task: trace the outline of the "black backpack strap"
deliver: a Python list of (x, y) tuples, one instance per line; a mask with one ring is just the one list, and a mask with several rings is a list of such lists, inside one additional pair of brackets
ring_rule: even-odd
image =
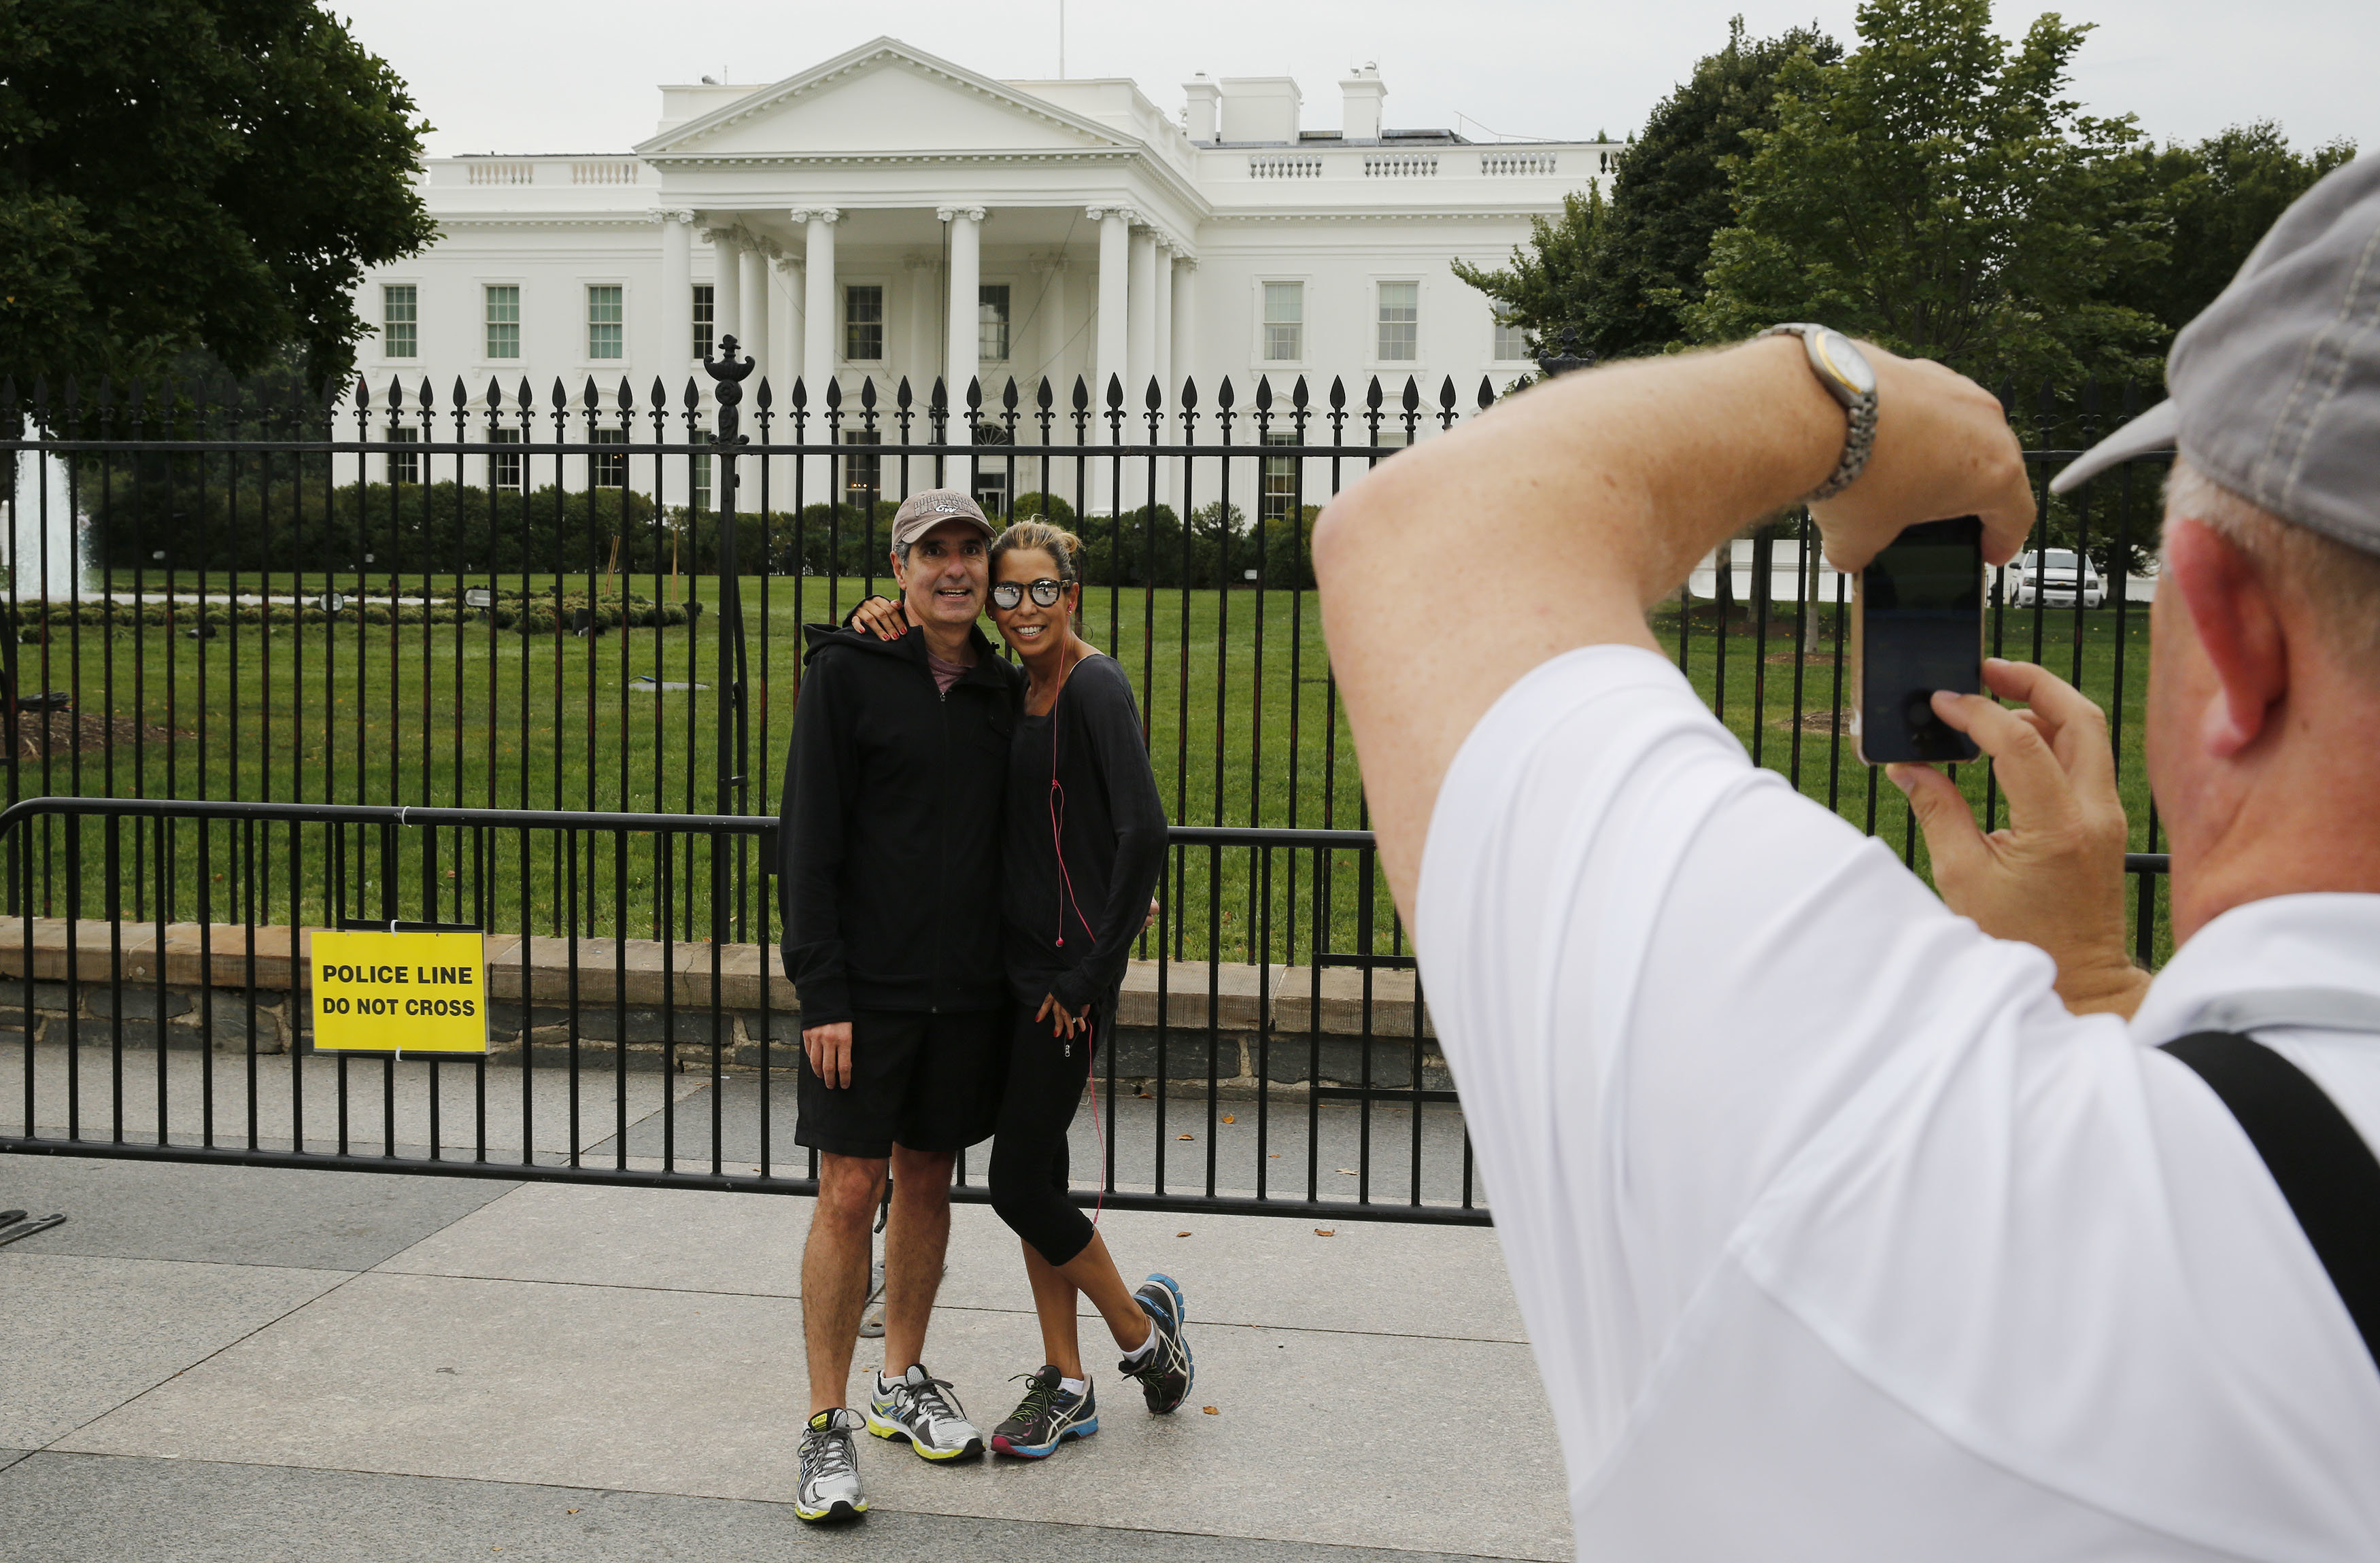
[(2380, 1364), (2380, 1161), (2328, 1095), (2288, 1059), (2243, 1034), (2204, 1031), (2166, 1043), (2163, 1048), (2196, 1072), (2229, 1109), (2265, 1163), (2354, 1321), (2375, 1364)]

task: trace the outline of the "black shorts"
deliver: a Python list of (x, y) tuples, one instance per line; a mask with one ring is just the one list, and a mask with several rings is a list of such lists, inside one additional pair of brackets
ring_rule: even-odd
[(1003, 1084), (1008, 1041), (1008, 1012), (1003, 1009), (968, 1012), (863, 1012), (853, 1016), (852, 1084), (830, 1089), (812, 1069), (805, 1048), (798, 1067), (796, 1143), (821, 1151), (872, 1159), (887, 1158), (895, 1144), (916, 1150), (954, 1152), (990, 1138), (994, 1130)]

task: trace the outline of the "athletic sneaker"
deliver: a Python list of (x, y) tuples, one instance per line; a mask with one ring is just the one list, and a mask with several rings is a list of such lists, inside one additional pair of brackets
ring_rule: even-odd
[(795, 1502), (796, 1515), (807, 1522), (854, 1520), (868, 1509), (856, 1468), (854, 1434), (865, 1424), (856, 1412), (839, 1408), (816, 1414), (808, 1424), (800, 1444), (800, 1475)]
[(980, 1433), (966, 1418), (948, 1382), (931, 1377), (922, 1364), (914, 1364), (889, 1390), (880, 1387), (872, 1398), (867, 1416), (867, 1427), (877, 1437), (907, 1441), (919, 1457), (935, 1462), (980, 1457), (985, 1446)]
[(1195, 1380), (1194, 1361), (1184, 1332), (1187, 1311), (1180, 1286), (1169, 1276), (1155, 1272), (1135, 1291), (1135, 1299), (1151, 1319), (1155, 1332), (1153, 1348), (1136, 1365), (1128, 1360), (1119, 1363), (1119, 1372), (1140, 1381), (1148, 1410), (1157, 1414), (1172, 1413), (1184, 1401)]
[(1027, 1381), (1028, 1387), (1014, 1412), (996, 1428), (990, 1442), (994, 1452), (1025, 1459), (1041, 1459), (1054, 1451), (1063, 1441), (1089, 1436), (1099, 1429), (1094, 1390), (1087, 1376), (1083, 1394), (1077, 1396), (1063, 1389), (1061, 1371), (1054, 1365), (1047, 1364), (1033, 1374), (1014, 1376)]

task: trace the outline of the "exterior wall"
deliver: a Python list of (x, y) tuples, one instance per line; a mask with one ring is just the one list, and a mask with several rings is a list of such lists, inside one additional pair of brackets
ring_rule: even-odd
[[(1029, 411), (1035, 379), (1048, 373), (1062, 413), (1081, 375), (1101, 406), (1100, 324), (1100, 213), (1125, 210), (1172, 275), (1175, 318), (1196, 325), (1149, 357), (1135, 342), (1126, 400), (1137, 418), (1150, 366), (1170, 364), (1169, 397), (1195, 378), (1205, 409), (1225, 374), (1245, 397), (1263, 374), (1284, 394), (1302, 373), (1318, 407), (1338, 375), (1356, 407), (1375, 373), (1392, 406), (1412, 375), (1433, 413), (1446, 378), (1468, 407), (1483, 376), (1499, 389), (1526, 366), (1495, 358), (1489, 301), (1451, 274), (1454, 258), (1500, 263), (1565, 196), (1603, 177), (1612, 148), (1597, 144), (1495, 146), (1309, 132), (1264, 145), (1194, 140), (1128, 80), (995, 83), (882, 40), (774, 87), (665, 87), (662, 134), (626, 156), (438, 159), (423, 169), (424, 194), (444, 231), (431, 250), (365, 279), (361, 311), (378, 323), (383, 283), (418, 287), (419, 353), (393, 359), (376, 336), (359, 355), (378, 402), (389, 377), (432, 376), (442, 407), (458, 373), (475, 399), (495, 377), (509, 405), (525, 377), (542, 406), (558, 378), (575, 405), (590, 375), (606, 402), (625, 377), (643, 407), (658, 377), (677, 406), (688, 379), (708, 389), (691, 352), (690, 299), (663, 297), (664, 212), (691, 214), (690, 284), (716, 285), (731, 259), (710, 236), (732, 229), (768, 256), (764, 370), (783, 408), (810, 332), (828, 331), (846, 400), (873, 377), (883, 410), (905, 375), (921, 407), (946, 360), (946, 212), (981, 209), (981, 280), (1011, 286), (1011, 358), (980, 366), (990, 408), (1012, 375)], [(1261, 285), (1267, 279), (1305, 285), (1304, 351), (1290, 363), (1261, 357)], [(884, 357), (857, 364), (844, 358), (843, 288), (855, 282), (885, 287)], [(834, 212), (834, 320), (802, 318), (809, 212)], [(1418, 285), (1417, 353), (1409, 360), (1379, 357), (1377, 288), (1390, 280)], [(492, 283), (521, 287), (521, 357), (492, 361), (484, 350), (481, 288)], [(617, 360), (588, 357), (585, 288), (597, 283), (623, 287), (625, 355)], [(903, 116), (833, 114), (893, 100), (912, 106)], [(986, 149), (987, 127), (1014, 122), (1013, 146)], [(835, 147), (817, 146), (817, 127), (832, 122)], [(947, 126), (928, 111), (947, 98)]]

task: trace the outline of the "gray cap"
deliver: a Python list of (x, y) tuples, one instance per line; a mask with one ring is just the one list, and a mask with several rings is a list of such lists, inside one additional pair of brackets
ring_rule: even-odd
[(2366, 156), (2334, 171), (2288, 208), (2220, 296), (2178, 334), (2168, 363), (2168, 398), (2116, 431), (2058, 474), (2050, 489), (2061, 494), (2125, 458), (2175, 447), (2204, 476), (2277, 515), (2360, 550), (2380, 553), (2380, 157)]
[(966, 521), (978, 527), (988, 539), (995, 530), (975, 500), (963, 491), (947, 488), (921, 491), (905, 498), (894, 517), (890, 545), (896, 549), (912, 545), (935, 527), (951, 520)]

